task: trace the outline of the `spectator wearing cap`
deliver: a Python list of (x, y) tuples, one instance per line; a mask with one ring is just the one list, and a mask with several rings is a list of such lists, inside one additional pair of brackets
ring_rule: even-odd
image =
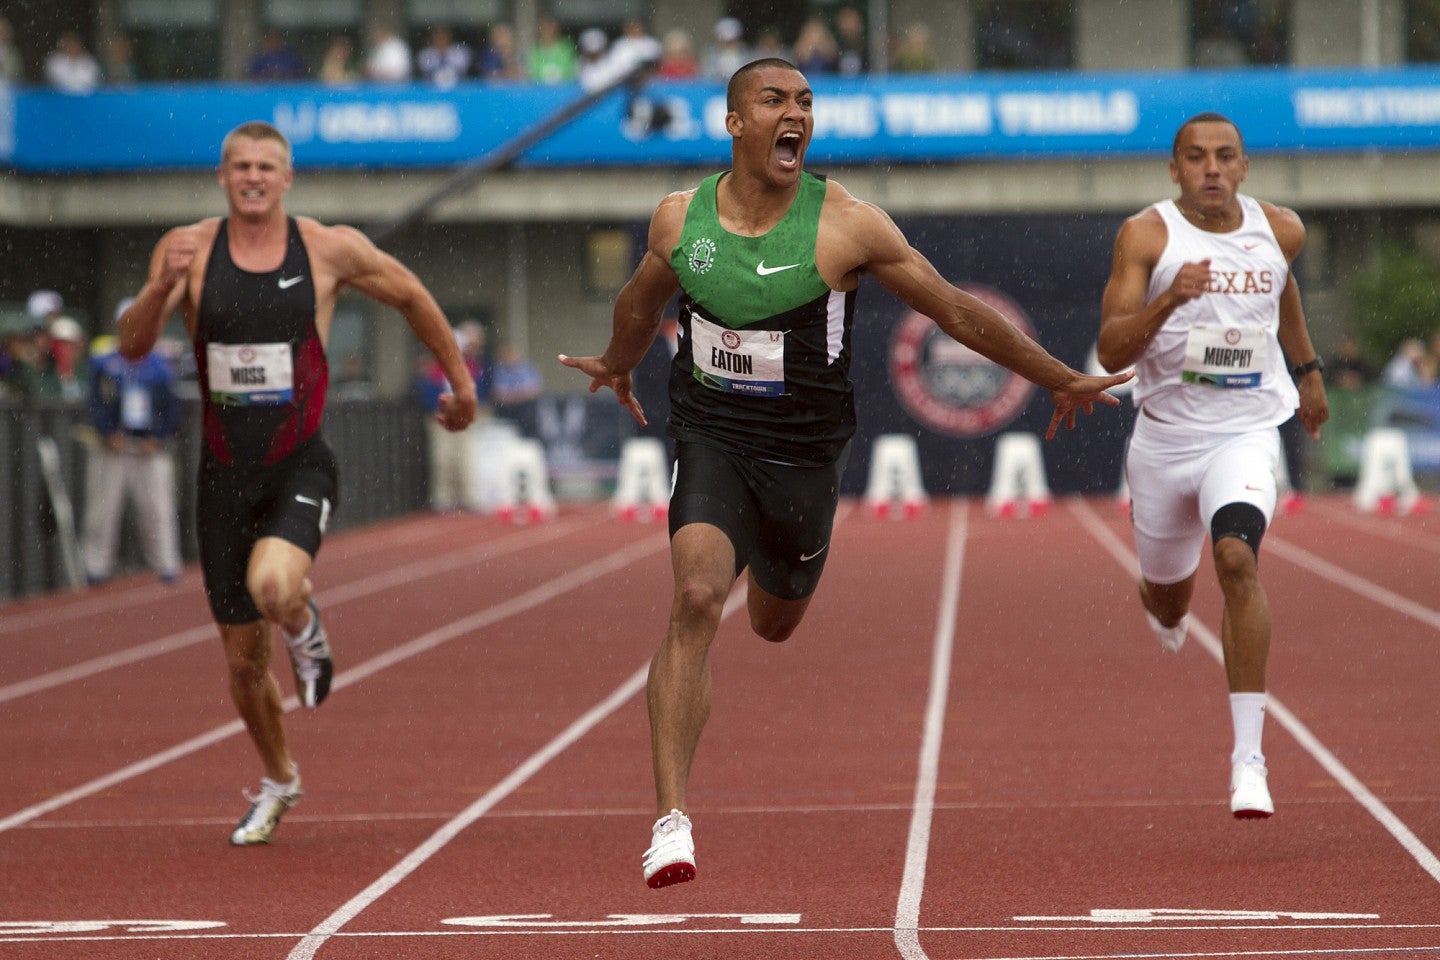
[(702, 71), (705, 76), (714, 79), (728, 81), (735, 71), (752, 59), (752, 54), (743, 41), (743, 27), (740, 21), (733, 17), (724, 17), (716, 22), (713, 32), (714, 42), (707, 50), (703, 59)]
[(608, 69), (606, 55), (610, 41), (602, 29), (591, 27), (581, 32), (579, 39), (579, 57), (577, 65), (577, 76), (582, 87), (588, 91), (604, 85)]
[(32, 292), (27, 301), (27, 313), (35, 325), (31, 333), (33, 363), (37, 375), (33, 377), (23, 374), (20, 392), (35, 399), (83, 399), (85, 394), (83, 358), (85, 354), (85, 333), (79, 323), (64, 314), (64, 299), (54, 290), (43, 289)]
[[(105, 338), (106, 350), (92, 357), (88, 415), (96, 436), (87, 461), (87, 492), (81, 554), (88, 580), (93, 584), (107, 580), (113, 572), (125, 502), (134, 504), (141, 535), (142, 552), (148, 565), (163, 582), (174, 583), (181, 569), (174, 457), (170, 447), (180, 424), (173, 367), (156, 349), (133, 361), (120, 355), (112, 338)], [(115, 312), (116, 323), (133, 302), (133, 297), (119, 303)]]

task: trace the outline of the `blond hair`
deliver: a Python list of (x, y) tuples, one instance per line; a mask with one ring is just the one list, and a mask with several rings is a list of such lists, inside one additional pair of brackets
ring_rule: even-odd
[(264, 121), (250, 121), (240, 125), (229, 132), (222, 142), (220, 163), (223, 166), (229, 155), (234, 142), (240, 138), (259, 140), (270, 140), (280, 145), (286, 168), (292, 166), (292, 149), (289, 141), (279, 129)]

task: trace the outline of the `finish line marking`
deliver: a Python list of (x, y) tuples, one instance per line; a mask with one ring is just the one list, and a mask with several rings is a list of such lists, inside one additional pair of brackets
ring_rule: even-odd
[(1088, 915), (1076, 916), (1018, 916), (1011, 918), (1017, 922), (1091, 922), (1104, 924), (1199, 921), (1209, 922), (1226, 921), (1241, 923), (1257, 921), (1276, 921), (1284, 919), (1296, 921), (1340, 921), (1344, 920), (1367, 921), (1380, 919), (1380, 914), (1313, 912), (1155, 908), (1135, 909), (1092, 909)]

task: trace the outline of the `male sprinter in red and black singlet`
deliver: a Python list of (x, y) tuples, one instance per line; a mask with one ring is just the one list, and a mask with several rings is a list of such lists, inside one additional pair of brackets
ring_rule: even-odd
[(308, 576), (339, 489), (334, 456), (319, 434), (329, 376), (325, 348), (338, 292), (348, 285), (398, 310), (443, 367), (454, 392), (442, 398), (437, 419), (449, 430), (464, 430), (476, 415), (477, 394), (445, 315), (417, 276), (354, 229), (288, 216), (282, 202), (294, 179), (289, 142), (270, 124), (252, 121), (234, 129), (223, 141), (218, 179), (227, 197), (228, 215), (173, 229), (162, 237), (152, 254), (147, 281), (119, 322), (120, 353), (140, 357), (151, 349), (168, 318), (179, 308), (194, 345), (202, 392), (204, 440), (198, 482), (198, 535), (206, 592), (225, 649), (232, 698), (260, 754), (264, 772), (259, 793), (231, 836), (232, 845), (267, 844), (282, 814), (301, 796), (299, 772), (286, 743), (279, 687), (270, 669), (272, 622), (286, 641), (301, 703), (314, 708), (328, 693), (333, 667)]
[(689, 771), (710, 707), (709, 649), (733, 581), (749, 567), (748, 606), (752, 630), (769, 641), (785, 641), (798, 626), (818, 584), (827, 553), (846, 452), (855, 424), (849, 366), (855, 290), (865, 272), (957, 341), (1049, 390), (1055, 407), (1049, 434), (1098, 402), (1116, 405), (1104, 391), (1129, 377), (1085, 377), (1053, 357), (991, 308), (945, 281), (878, 207), (855, 198), (840, 184), (804, 173), (804, 156), (813, 131), (812, 93), (802, 73), (783, 59), (762, 59), (740, 68), (729, 81), (725, 123), (732, 137), (732, 170), (662, 199), (650, 223), (648, 249), (615, 303), (611, 341), (602, 356), (559, 358), (591, 377), (590, 390), (608, 386), (642, 425), (644, 414), (632, 391), (632, 372), (658, 331), (664, 306), (679, 290), (681, 347), (672, 364), (669, 435), (676, 440), (677, 472), (669, 511), (674, 589), (669, 629), (649, 669), (648, 700), (658, 813), (642, 876), (651, 888), (691, 880), (697, 873), (685, 795)]

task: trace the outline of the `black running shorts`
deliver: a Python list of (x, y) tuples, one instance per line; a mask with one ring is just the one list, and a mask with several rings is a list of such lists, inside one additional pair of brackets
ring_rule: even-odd
[(228, 467), (203, 453), (198, 473), (197, 530), (200, 558), (207, 597), (216, 622), (227, 625), (249, 623), (262, 618), (251, 597), (246, 582), (249, 559), (255, 543), (263, 537), (277, 537), (296, 545), (313, 557), (318, 552), (325, 529), (338, 498), (338, 472), (334, 454), (317, 434), (292, 455), (275, 465)]
[(677, 473), (669, 507), (670, 536), (688, 523), (708, 523), (721, 529), (734, 545), (737, 577), (748, 565), (758, 586), (780, 599), (802, 599), (814, 593), (829, 554), (829, 543), (843, 474), (849, 451), (848, 444), (836, 462), (823, 466), (780, 465), (693, 442), (679, 441), (676, 445)]

